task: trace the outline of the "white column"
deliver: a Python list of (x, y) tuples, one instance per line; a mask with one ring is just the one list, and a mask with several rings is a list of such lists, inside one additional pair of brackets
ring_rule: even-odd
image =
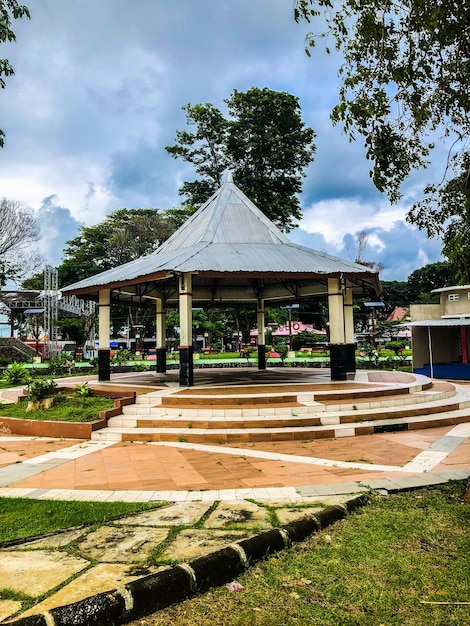
[(336, 278), (328, 278), (328, 300), (329, 316), (330, 338), (330, 343), (335, 344), (341, 344), (345, 343), (345, 329), (344, 306), (344, 297), (341, 288), (340, 279)]
[(193, 362), (192, 317), (192, 276), (188, 272), (179, 277), (179, 303), (180, 325), (180, 344), (179, 348), (180, 360), (180, 386), (188, 387), (193, 385)]
[(100, 350), (104, 349), (109, 350), (110, 346), (110, 338), (111, 300), (110, 295), (111, 293), (109, 289), (99, 291), (99, 348)]
[(166, 348), (166, 342), (165, 319), (165, 312), (163, 306), (163, 299), (159, 298), (156, 301), (156, 348), (161, 349)]
[(180, 347), (192, 347), (192, 277), (190, 273), (184, 273), (179, 278), (179, 304), (180, 326)]

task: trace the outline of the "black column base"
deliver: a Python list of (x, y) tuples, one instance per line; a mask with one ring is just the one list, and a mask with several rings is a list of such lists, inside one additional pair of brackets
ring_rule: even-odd
[(98, 349), (98, 381), (110, 381), (110, 372), (111, 374), (110, 365), (110, 349)]
[(329, 344), (330, 356), (330, 360), (331, 380), (339, 380), (337, 381), (347, 380), (348, 346), (348, 344)]
[(180, 386), (186, 387), (194, 385), (193, 358), (193, 350), (192, 346), (188, 347), (183, 347), (179, 346), (180, 368)]
[(266, 368), (266, 352), (265, 345), (258, 345), (258, 369), (261, 370), (265, 370)]
[(356, 344), (345, 344), (346, 354), (346, 371), (352, 373), (356, 372)]
[(166, 371), (166, 349), (164, 348), (157, 348), (156, 351), (156, 372), (161, 373), (165, 373)]

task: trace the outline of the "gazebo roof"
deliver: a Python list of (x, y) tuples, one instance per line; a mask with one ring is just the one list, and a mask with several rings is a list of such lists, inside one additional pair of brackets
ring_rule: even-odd
[(176, 232), (153, 253), (81, 281), (62, 289), (64, 295), (75, 294), (82, 297), (95, 298), (101, 289), (112, 289), (114, 299), (142, 304), (155, 298), (163, 297), (167, 304), (178, 301), (178, 292), (175, 277), (182, 273), (193, 273), (193, 301), (202, 303), (209, 301), (214, 305), (218, 302), (256, 301), (260, 297), (270, 300), (288, 301), (306, 295), (326, 293), (327, 277), (341, 277), (350, 281), (357, 293), (379, 293), (378, 274), (369, 268), (291, 242), (247, 197), (234, 183), (230, 172), (226, 181), (201, 208), (196, 211)]

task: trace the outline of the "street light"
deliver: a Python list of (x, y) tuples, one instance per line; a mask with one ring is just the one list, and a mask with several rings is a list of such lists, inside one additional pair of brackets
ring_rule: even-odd
[(132, 326), (135, 332), (135, 338), (136, 342), (135, 351), (136, 357), (139, 353), (140, 356), (141, 348), (141, 332), (144, 328), (144, 324), (137, 324)]
[(289, 350), (292, 351), (293, 349), (292, 325), (292, 310), (294, 309), (298, 309), (300, 305), (297, 303), (293, 303), (291, 304), (280, 308), (282, 308), (288, 311), (288, 317), (289, 339)]
[(371, 331), (372, 339), (372, 343), (375, 350), (376, 348), (375, 325), (375, 314), (376, 308), (384, 307), (385, 306), (383, 302), (379, 301), (375, 302), (367, 302), (363, 305), (372, 309), (372, 333)]

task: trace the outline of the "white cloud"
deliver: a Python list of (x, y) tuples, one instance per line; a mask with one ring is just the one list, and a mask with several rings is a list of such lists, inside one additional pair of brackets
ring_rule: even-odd
[[(308, 233), (318, 233), (324, 236), (325, 241), (337, 247), (341, 247), (345, 235), (349, 233), (357, 233), (363, 230), (368, 231), (375, 228), (379, 228), (383, 230), (390, 230), (396, 222), (404, 220), (406, 211), (403, 207), (398, 205), (394, 206), (384, 203), (382, 205), (365, 203), (358, 199), (334, 198), (314, 203), (304, 211), (303, 217), (299, 226)], [(383, 243), (376, 236), (369, 238), (369, 245), (383, 247)]]

